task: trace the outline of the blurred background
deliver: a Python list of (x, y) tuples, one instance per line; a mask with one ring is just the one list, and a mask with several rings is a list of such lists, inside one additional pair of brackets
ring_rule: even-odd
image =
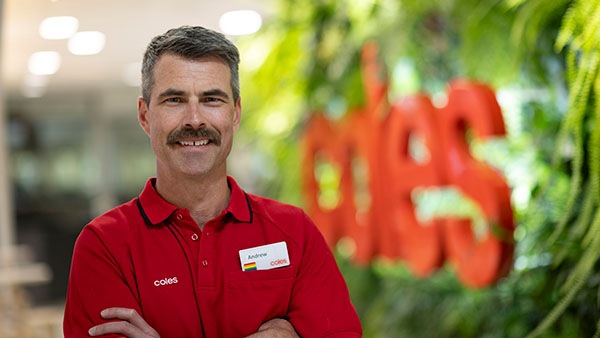
[[(357, 265), (344, 242), (333, 247), (368, 337), (600, 337), (600, 208), (600, 132), (598, 114), (600, 47), (600, 0), (432, 0), (226, 0), (222, 1), (184, 0), (79, 1), (75, 0), (2, 0), (1, 4), (0, 172), (0, 337), (62, 337), (61, 321), (73, 243), (81, 228), (96, 215), (139, 194), (147, 178), (154, 175), (154, 156), (136, 118), (141, 56), (151, 37), (183, 24), (204, 26), (223, 32), (240, 47), (243, 119), (230, 160), (230, 172), (247, 191), (306, 207), (302, 186), (302, 134), (309, 118), (318, 112), (337, 122), (366, 103), (359, 54), (367, 41), (376, 41), (390, 84), (387, 96), (391, 103), (424, 92), (436, 105), (443, 105), (449, 82), (459, 77), (486, 83), (494, 90), (506, 124), (506, 137), (485, 140), (469, 137), (470, 152), (501, 172), (510, 186), (516, 229), (514, 233), (515, 255), (510, 273), (492, 286), (474, 289), (462, 284), (449, 264), (424, 279), (415, 277), (403, 263), (378, 260)], [(431, 218), (467, 209), (468, 202), (453, 192), (435, 192), (415, 202), (421, 214)], [(317, 173), (322, 189), (337, 189), (326, 182), (332, 173)]]

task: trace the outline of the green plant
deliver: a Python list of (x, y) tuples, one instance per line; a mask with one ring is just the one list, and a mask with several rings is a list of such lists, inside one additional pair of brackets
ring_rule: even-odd
[[(553, 160), (553, 167), (556, 172), (564, 172), (570, 176), (570, 185), (560, 220), (554, 226), (552, 233), (545, 244), (548, 250), (554, 253), (554, 264), (557, 269), (569, 272), (560, 288), (561, 296), (556, 305), (528, 337), (534, 337), (543, 333), (563, 315), (568, 307), (577, 302), (576, 296), (586, 292), (581, 289), (597, 287), (598, 272), (594, 270), (600, 254), (600, 211), (599, 207), (600, 187), (600, 125), (598, 100), (600, 92), (598, 73), (600, 65), (600, 38), (598, 34), (600, 27), (600, 1), (579, 1), (570, 2), (563, 19), (555, 44), (556, 52), (564, 52), (566, 63), (566, 78), (569, 91), (569, 98), (567, 111), (562, 123)], [(524, 13), (534, 13), (539, 10), (547, 8), (547, 3), (538, 1), (527, 1), (520, 5)], [(520, 20), (525, 21), (530, 17), (539, 18), (540, 14), (531, 14), (526, 19), (524, 14)], [(534, 29), (530, 29), (532, 38), (539, 33)], [(596, 337), (600, 336), (600, 325), (595, 333)], [(565, 145), (569, 145), (571, 151), (565, 152)], [(549, 184), (544, 190), (552, 189)]]
[[(483, 145), (482, 151), (474, 151), (504, 171), (518, 198), (515, 202), (517, 257), (514, 271), (495, 286), (481, 290), (471, 290), (458, 284), (449, 266), (427, 279), (415, 279), (402, 264), (378, 262), (365, 268), (351, 264), (342, 249), (336, 251), (364, 326), (366, 337), (523, 337), (579, 337), (600, 336), (599, 284), (600, 228), (600, 142), (599, 95), (600, 0), (452, 0), (448, 1), (394, 0), (365, 1), (353, 0), (279, 0), (279, 15), (257, 36), (239, 42), (243, 49), (258, 46), (268, 51), (260, 61), (260, 67), (250, 67), (243, 78), (245, 121), (240, 135), (259, 156), (266, 194), (300, 205), (298, 141), (306, 118), (312, 113), (324, 113), (335, 119), (365, 103), (359, 65), (360, 48), (367, 41), (377, 41), (391, 81), (390, 100), (423, 91), (435, 98), (444, 93), (448, 81), (456, 77), (471, 78), (486, 82), (496, 89), (507, 89), (509, 98), (521, 97), (515, 110), (504, 109), (508, 133), (506, 140)], [(266, 122), (285, 121), (275, 129)], [(266, 136), (255, 140), (250, 136), (257, 133)], [(272, 159), (277, 167), (264, 167)], [(276, 173), (285, 173), (282, 180)]]

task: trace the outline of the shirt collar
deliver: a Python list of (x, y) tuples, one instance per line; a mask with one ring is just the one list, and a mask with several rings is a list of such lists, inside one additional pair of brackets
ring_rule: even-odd
[[(143, 190), (139, 196), (139, 200), (143, 215), (148, 221), (154, 225), (160, 224), (164, 221), (174, 212), (180, 208), (171, 204), (162, 198), (157, 192), (155, 188), (156, 177), (148, 179)], [(252, 209), (246, 194), (232, 177), (228, 176), (227, 180), (231, 193), (229, 204), (222, 214), (231, 214), (237, 220), (241, 222), (252, 222)]]
[(230, 201), (228, 206), (225, 211), (232, 214), (235, 219), (241, 222), (252, 222), (252, 209), (247, 194), (242, 190), (234, 179), (229, 175), (227, 179), (231, 192)]

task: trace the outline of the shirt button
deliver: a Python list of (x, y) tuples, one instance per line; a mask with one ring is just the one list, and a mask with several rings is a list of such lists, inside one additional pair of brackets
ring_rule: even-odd
[(204, 267), (208, 266), (208, 261), (207, 260), (203, 260), (202, 263), (202, 264)]
[(197, 241), (199, 237), (198, 234), (194, 233), (191, 237), (191, 238), (193, 241)]
[(179, 214), (177, 214), (176, 218), (179, 222), (180, 221), (183, 219), (183, 215)]

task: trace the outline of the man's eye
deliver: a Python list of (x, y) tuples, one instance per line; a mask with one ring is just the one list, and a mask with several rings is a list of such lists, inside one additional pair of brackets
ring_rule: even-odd
[(205, 97), (205, 102), (221, 102), (222, 100), (216, 97), (207, 97), (206, 99)]
[(171, 97), (173, 98), (168, 98), (164, 101), (167, 102), (174, 103), (178, 103), (182, 102), (181, 98), (175, 97)]

